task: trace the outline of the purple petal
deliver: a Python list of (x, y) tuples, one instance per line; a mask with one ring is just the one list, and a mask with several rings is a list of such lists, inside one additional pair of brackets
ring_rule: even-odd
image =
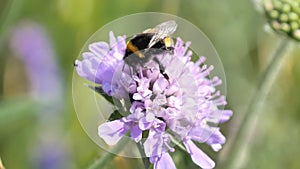
[(91, 52), (84, 52), (82, 55), (83, 59), (89, 59), (95, 57), (97, 57)]
[(144, 104), (140, 102), (135, 101), (133, 102), (132, 103), (132, 104), (130, 108), (130, 112), (133, 113), (137, 110), (136, 109), (140, 108), (143, 109), (144, 108)]
[(77, 65), (76, 68), (77, 73), (82, 77), (86, 78), (87, 80), (92, 81), (94, 82), (96, 77), (95, 78), (96, 72), (95, 74), (96, 70), (96, 69), (92, 67), (96, 64), (98, 64), (98, 62), (96, 63), (91, 62), (91, 60), (90, 59), (86, 59), (82, 61), (76, 60), (75, 63)]
[(105, 42), (96, 42), (89, 45), (89, 50), (93, 53), (98, 57), (102, 58), (108, 53), (109, 49), (109, 47), (107, 43)]
[(214, 132), (212, 134), (207, 141), (208, 143), (213, 144), (224, 144), (226, 140), (226, 139), (223, 134), (219, 131), (219, 128), (215, 128)]
[[(96, 76), (96, 82), (99, 81), (98, 83), (109, 82), (111, 82), (113, 78), (115, 71), (115, 67), (112, 66), (103, 62), (101, 63), (100, 63), (97, 69)], [(100, 80), (97, 80), (98, 79)]]
[(166, 127), (166, 123), (163, 121), (157, 119), (153, 122), (154, 124), (153, 125), (154, 127), (157, 132), (164, 132)]
[(113, 32), (111, 30), (109, 33), (109, 37), (110, 41), (109, 39), (110, 45), (112, 47), (114, 47), (116, 45), (117, 41), (115, 37)]
[(122, 60), (123, 57), (125, 53), (126, 44), (125, 41), (125, 37), (120, 37), (120, 36), (116, 38), (114, 35), (114, 34), (111, 30), (109, 33), (110, 43), (110, 47), (113, 49), (110, 51), (110, 55), (114, 57), (114, 58), (118, 60)]
[(189, 139), (184, 141), (183, 142), (187, 150), (190, 154), (193, 161), (193, 162), (202, 168), (209, 169), (214, 168), (215, 164), (214, 161), (201, 150)]
[(139, 125), (136, 125), (132, 127), (130, 131), (131, 132), (130, 135), (131, 133), (131, 138), (135, 140), (137, 142), (139, 142), (142, 138), (142, 131), (139, 127)]
[(220, 144), (212, 144), (210, 145), (212, 149), (216, 152), (220, 151), (222, 149), (222, 145)]
[(154, 169), (176, 169), (176, 167), (170, 155), (168, 154), (170, 153), (165, 152), (167, 153), (162, 153), (161, 157), (154, 163)]
[(155, 82), (157, 79), (160, 73), (159, 66), (154, 60), (154, 62), (150, 61), (150, 62), (145, 63), (145, 67), (147, 67), (147, 69), (145, 70), (143, 70), (144, 75), (149, 78), (151, 82)]
[(165, 78), (161, 77), (154, 83), (153, 88), (153, 92), (156, 93), (162, 93), (166, 88), (169, 84), (169, 83)]
[(142, 100), (143, 98), (141, 94), (137, 93), (135, 93), (132, 98), (135, 100)]
[(78, 75), (83, 77), (86, 78), (86, 74), (85, 73), (82, 69), (82, 61), (76, 60), (75, 63), (76, 66), (77, 64), (76, 68), (75, 66), (77, 73), (80, 74)]
[(97, 57), (93, 57), (89, 58), (89, 59), (91, 63), (91, 65), (93, 70), (97, 70), (97, 69), (99, 65), (101, 60)]
[(127, 90), (128, 90), (129, 93), (133, 93), (137, 92), (137, 87), (135, 83), (130, 83)]
[(112, 95), (112, 91), (113, 89), (111, 84), (109, 83), (103, 83), (102, 86), (103, 91), (107, 94), (111, 96)]
[(139, 128), (142, 130), (146, 130), (150, 129), (151, 125), (152, 127), (152, 122), (147, 121), (146, 117), (145, 117), (140, 120), (139, 121)]
[(156, 156), (162, 153), (163, 140), (162, 139), (160, 134), (150, 129), (148, 137), (146, 140), (144, 144), (144, 148), (146, 156), (149, 157)]
[(171, 96), (167, 98), (167, 102), (169, 107), (174, 107), (180, 109), (182, 102), (179, 98), (174, 96)]
[(125, 123), (120, 120), (114, 120), (116, 121), (107, 122), (103, 124), (101, 124), (98, 128), (98, 135), (109, 145), (113, 145), (117, 143), (127, 131), (126, 126), (125, 128)]
[(90, 61), (88, 60), (84, 60), (83, 59), (81, 68), (84, 73), (85, 73), (85, 75), (88, 80), (93, 81), (95, 80), (95, 73), (93, 69), (92, 70), (92, 65)]
[(195, 126), (190, 130), (189, 135), (189, 136), (193, 138), (192, 139), (202, 143), (202, 142), (206, 142), (211, 136), (215, 132), (214, 128), (212, 128), (208, 126), (204, 125), (206, 126), (200, 125), (202, 126)]
[(209, 139), (205, 142), (210, 145), (214, 151), (219, 151), (222, 147), (221, 145), (225, 143), (226, 139), (224, 135), (218, 130), (220, 129), (216, 129), (214, 133), (212, 133), (212, 135), (208, 138)]
[(179, 91), (180, 87), (178, 83), (176, 82), (172, 82), (172, 83), (166, 91), (166, 95), (171, 95)]
[(222, 113), (221, 117), (220, 122), (221, 123), (225, 122), (229, 120), (233, 113), (231, 110), (223, 110)]

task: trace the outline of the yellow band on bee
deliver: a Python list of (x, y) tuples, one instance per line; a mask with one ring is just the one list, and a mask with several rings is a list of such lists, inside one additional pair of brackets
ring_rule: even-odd
[(170, 37), (166, 37), (165, 36), (164, 41), (166, 47), (171, 47), (172, 45), (172, 39)]
[(127, 44), (127, 50), (131, 51), (135, 54), (140, 58), (143, 58), (144, 56), (139, 50), (138, 48), (131, 43), (131, 42), (130, 40)]

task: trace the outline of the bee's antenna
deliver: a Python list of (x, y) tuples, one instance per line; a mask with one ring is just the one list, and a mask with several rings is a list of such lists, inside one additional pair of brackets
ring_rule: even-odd
[(160, 72), (164, 77), (166, 79), (169, 81), (169, 79), (170, 79), (165, 70), (165, 68), (158, 59), (157, 57), (154, 57), (153, 60), (154, 61), (158, 64)]

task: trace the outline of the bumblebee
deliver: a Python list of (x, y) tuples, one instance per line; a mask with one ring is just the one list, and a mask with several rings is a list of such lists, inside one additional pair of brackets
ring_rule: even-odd
[[(139, 34), (136, 35), (127, 42), (126, 50), (125, 53), (124, 58), (123, 58), (126, 64), (133, 67), (138, 64), (143, 64), (147, 62), (151, 59), (152, 59), (157, 62), (160, 66), (161, 67), (157, 58), (153, 58), (152, 55), (155, 54), (163, 52), (173, 52), (173, 41), (171, 37), (169, 36), (171, 35), (176, 31), (177, 25), (175, 21), (171, 20), (161, 23), (153, 28), (148, 29)], [(150, 50), (152, 49), (157, 49), (155, 50)]]

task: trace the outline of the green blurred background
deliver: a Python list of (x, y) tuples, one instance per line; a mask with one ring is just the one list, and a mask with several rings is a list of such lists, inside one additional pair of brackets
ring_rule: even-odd
[[(202, 147), (217, 161), (217, 168), (222, 168), (222, 161), (231, 155), (225, 152), (230, 147), (241, 118), (246, 110), (258, 80), (278, 42), (281, 37), (265, 31), (265, 17), (257, 11), (251, 1), (229, 0), (225, 1), (215, 0), (147, 0), (143, 1), (133, 0), (122, 1), (112, 0), (87, 0), (54, 0), (50, 1), (32, 0), (0, 0), (0, 7), (0, 54), (1, 58), (0, 69), (1, 86), (0, 115), (0, 156), (7, 169), (17, 169), (48, 168), (40, 165), (37, 146), (41, 140), (51, 140), (52, 135), (57, 137), (55, 143), (64, 150), (62, 161), (64, 167), (78, 169), (87, 168), (98, 157), (107, 153), (90, 140), (81, 127), (74, 111), (72, 99), (72, 87), (73, 63), (85, 42), (94, 32), (110, 21), (129, 14), (140, 12), (161, 12), (173, 14), (186, 19), (200, 28), (210, 39), (221, 57), (227, 78), (227, 93), (228, 107), (234, 111), (232, 119), (221, 127), (227, 138), (228, 142), (220, 153), (215, 153), (206, 147)], [(284, 61), (281, 71), (256, 121), (251, 143), (246, 146), (251, 147), (243, 158), (246, 162), (241, 168), (272, 169), (278, 169), (285, 168), (296, 169), (300, 168), (300, 150), (299, 146), (300, 140), (300, 71), (299, 44), (295, 43)], [(10, 42), (12, 31), (18, 28), (18, 24), (26, 19), (37, 23), (46, 29), (47, 33), (50, 38), (60, 72), (63, 88), (63, 108), (59, 111), (60, 127), (53, 120), (53, 130), (49, 124), (45, 131), (36, 112), (42, 108), (39, 102), (32, 98), (30, 94), (29, 81), (24, 62), (17, 57), (11, 47)], [(125, 169), (142, 168), (142, 160), (117, 157), (108, 163), (106, 169), (120, 168)], [(179, 150), (172, 154), (177, 168), (197, 168), (186, 154)], [(49, 136), (46, 132), (53, 132)]]

